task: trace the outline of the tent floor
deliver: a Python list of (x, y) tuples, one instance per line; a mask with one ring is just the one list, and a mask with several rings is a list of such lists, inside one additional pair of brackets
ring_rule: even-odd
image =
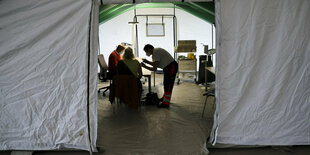
[[(172, 154), (204, 154), (207, 152), (204, 148), (206, 139), (208, 137), (212, 127), (214, 109), (213, 102), (213, 98), (209, 98), (206, 108), (205, 114), (203, 118), (201, 116), (205, 98), (202, 94), (204, 93), (205, 87), (201, 85), (196, 85), (193, 81), (181, 82), (179, 85), (175, 84), (172, 96), (172, 102), (169, 109), (159, 109), (155, 106), (142, 105), (138, 110), (134, 109), (130, 109), (123, 104), (109, 104), (108, 97), (109, 90), (104, 97), (102, 93), (98, 94), (98, 133), (97, 146), (101, 148), (100, 152), (94, 154)], [(294, 146), (292, 147), (273, 147), (251, 148), (236, 148), (214, 149), (209, 149), (210, 154), (220, 155), (225, 154), (252, 154), (257, 155), (272, 154), (276, 155), (293, 154), (310, 154), (310, 146)], [(90, 154), (86, 151), (36, 151), (32, 154), (39, 155), (52, 155), (62, 154), (75, 155)], [(161, 95), (163, 91), (162, 80), (164, 75), (160, 74), (156, 74), (156, 87), (152, 87), (152, 91)], [(147, 83), (143, 85), (144, 95), (148, 92)], [(108, 85), (108, 82), (99, 83), (98, 88)], [(0, 151), (0, 154), (10, 154), (12, 151)]]
[[(211, 130), (213, 120), (211, 100), (214, 100), (210, 98), (210, 106), (206, 108), (206, 110), (204, 118), (201, 117), (204, 100), (203, 94), (204, 92), (204, 87), (197, 85), (193, 82), (181, 82), (179, 85), (175, 84), (172, 96), (172, 102), (169, 109), (160, 109), (153, 105), (143, 105), (138, 109), (130, 109), (124, 104), (111, 104), (108, 100), (108, 92), (105, 96), (99, 95), (98, 110), (98, 137), (97, 146), (98, 146), (104, 149), (106, 154), (195, 154), (200, 153), (202, 148), (204, 148), (206, 139)], [(160, 98), (163, 93), (163, 86), (162, 82), (163, 78), (163, 74), (156, 74), (155, 87), (152, 87), (152, 92), (157, 92)], [(148, 83), (146, 82), (143, 86), (143, 92), (142, 99), (148, 92)]]

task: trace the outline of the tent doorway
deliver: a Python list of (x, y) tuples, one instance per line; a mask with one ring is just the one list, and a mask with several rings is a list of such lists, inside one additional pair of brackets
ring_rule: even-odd
[[(125, 105), (110, 104), (107, 98), (100, 94), (98, 98), (98, 146), (108, 150), (106, 152), (121, 153), (128, 151), (147, 153), (164, 153), (164, 151), (172, 153), (176, 151), (192, 153), (196, 151), (200, 152), (205, 146), (206, 139), (211, 131), (212, 121), (212, 104), (208, 104), (206, 117), (201, 118), (201, 115), (204, 99), (203, 95), (205, 88), (192, 82), (183, 82), (179, 85), (175, 85), (173, 93), (172, 102), (170, 109), (159, 109), (154, 106), (145, 106), (141, 107), (140, 111), (130, 110)], [(112, 19), (113, 23), (104, 23), (100, 25), (100, 37), (106, 36), (108, 38), (100, 38), (100, 45), (101, 53), (105, 54), (106, 61), (111, 51), (113, 51), (117, 45), (123, 42), (133, 44), (132, 34), (135, 34), (132, 26), (127, 23), (133, 19), (134, 11), (127, 12)], [(181, 10), (177, 10), (177, 13), (185, 19), (182, 20), (177, 18), (180, 24), (177, 28), (185, 33), (177, 32), (184, 40), (198, 36), (203, 35), (201, 38), (211, 38), (211, 25)], [(166, 32), (165, 37), (169, 36), (169, 38), (151, 37), (146, 37), (146, 17), (138, 17), (139, 27), (145, 30), (138, 30), (138, 51), (140, 57), (146, 57), (143, 50), (144, 42), (155, 44), (155, 46), (167, 46), (173, 56), (173, 36), (172, 29), (173, 25), (172, 19), (164, 19)], [(151, 89), (161, 95), (162, 93), (162, 74), (155, 74), (156, 78), (155, 83), (156, 86)], [(173, 8), (168, 9), (154, 9), (155, 13), (167, 11), (173, 12)], [(198, 43), (204, 42), (204, 44), (211, 44), (211, 39), (203, 40)], [(197, 45), (199, 49), (203, 49), (202, 43)], [(183, 21), (190, 19), (195, 23)], [(159, 42), (150, 42), (156, 38)], [(144, 85), (144, 94), (148, 88)], [(146, 13), (150, 13), (150, 10), (145, 8)], [(136, 12), (142, 14), (141, 9)], [(203, 32), (206, 28), (209, 32)], [(169, 41), (160, 41), (165, 39)], [(199, 28), (199, 32), (195, 31)], [(207, 28), (204, 26), (207, 24)], [(110, 46), (110, 49), (106, 48)]]

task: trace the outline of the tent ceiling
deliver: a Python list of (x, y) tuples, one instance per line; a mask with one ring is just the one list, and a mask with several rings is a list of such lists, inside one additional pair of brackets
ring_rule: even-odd
[(100, 8), (99, 20), (100, 24), (101, 24), (121, 14), (134, 9), (147, 8), (174, 8), (174, 7), (185, 11), (205, 21), (210, 23), (214, 23), (215, 21), (215, 16), (214, 12), (215, 12), (214, 6), (214, 2), (174, 2), (170, 3), (151, 3), (131, 4), (114, 4), (102, 5)]

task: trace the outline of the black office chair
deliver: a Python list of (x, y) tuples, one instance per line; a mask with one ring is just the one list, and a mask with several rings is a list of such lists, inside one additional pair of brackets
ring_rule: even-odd
[(100, 67), (99, 80), (105, 81), (109, 80), (110, 83), (109, 86), (106, 86), (98, 89), (98, 93), (100, 93), (101, 90), (105, 90), (103, 92), (103, 95), (105, 95), (105, 92), (109, 90), (111, 86), (111, 79), (109, 78), (108, 71), (108, 67), (104, 59), (104, 56), (101, 54), (99, 54), (98, 57), (98, 62)]
[(209, 90), (202, 95), (207, 97), (206, 98), (204, 105), (203, 111), (202, 114), (202, 118), (204, 115), (204, 113), (207, 101), (208, 97), (212, 96), (213, 98), (214, 96), (214, 105), (215, 103), (215, 99), (216, 101), (215, 96), (215, 88), (213, 88)]

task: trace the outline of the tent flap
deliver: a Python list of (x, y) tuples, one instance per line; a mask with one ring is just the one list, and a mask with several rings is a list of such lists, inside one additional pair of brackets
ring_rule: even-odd
[[(97, 59), (88, 56), (89, 46), (89, 33), (92, 4), (92, 0), (42, 1), (32, 0), (20, 2), (17, 0), (5, 0), (0, 2), (0, 74), (0, 150), (45, 150), (67, 148), (73, 148), (86, 150), (90, 150), (90, 144), (88, 119), (95, 120), (97, 118), (89, 118), (87, 110), (89, 105), (93, 105), (95, 101), (88, 103), (88, 88), (94, 88), (95, 83), (88, 84), (87, 79), (88, 75), (89, 61), (93, 61), (97, 62)], [(92, 121), (90, 129), (97, 126)]]
[(238, 0), (232, 1), (218, 0), (216, 6), (217, 44), (216, 94), (217, 100), (217, 104), (215, 117), (216, 119), (213, 133), (217, 133), (216, 139), (218, 143), (228, 144), (249, 145), (310, 145), (310, 140), (310, 41), (310, 33), (309, 29), (310, 25), (310, 1), (304, 0), (291, 1), (287, 0), (261, 1), (248, 1)]

